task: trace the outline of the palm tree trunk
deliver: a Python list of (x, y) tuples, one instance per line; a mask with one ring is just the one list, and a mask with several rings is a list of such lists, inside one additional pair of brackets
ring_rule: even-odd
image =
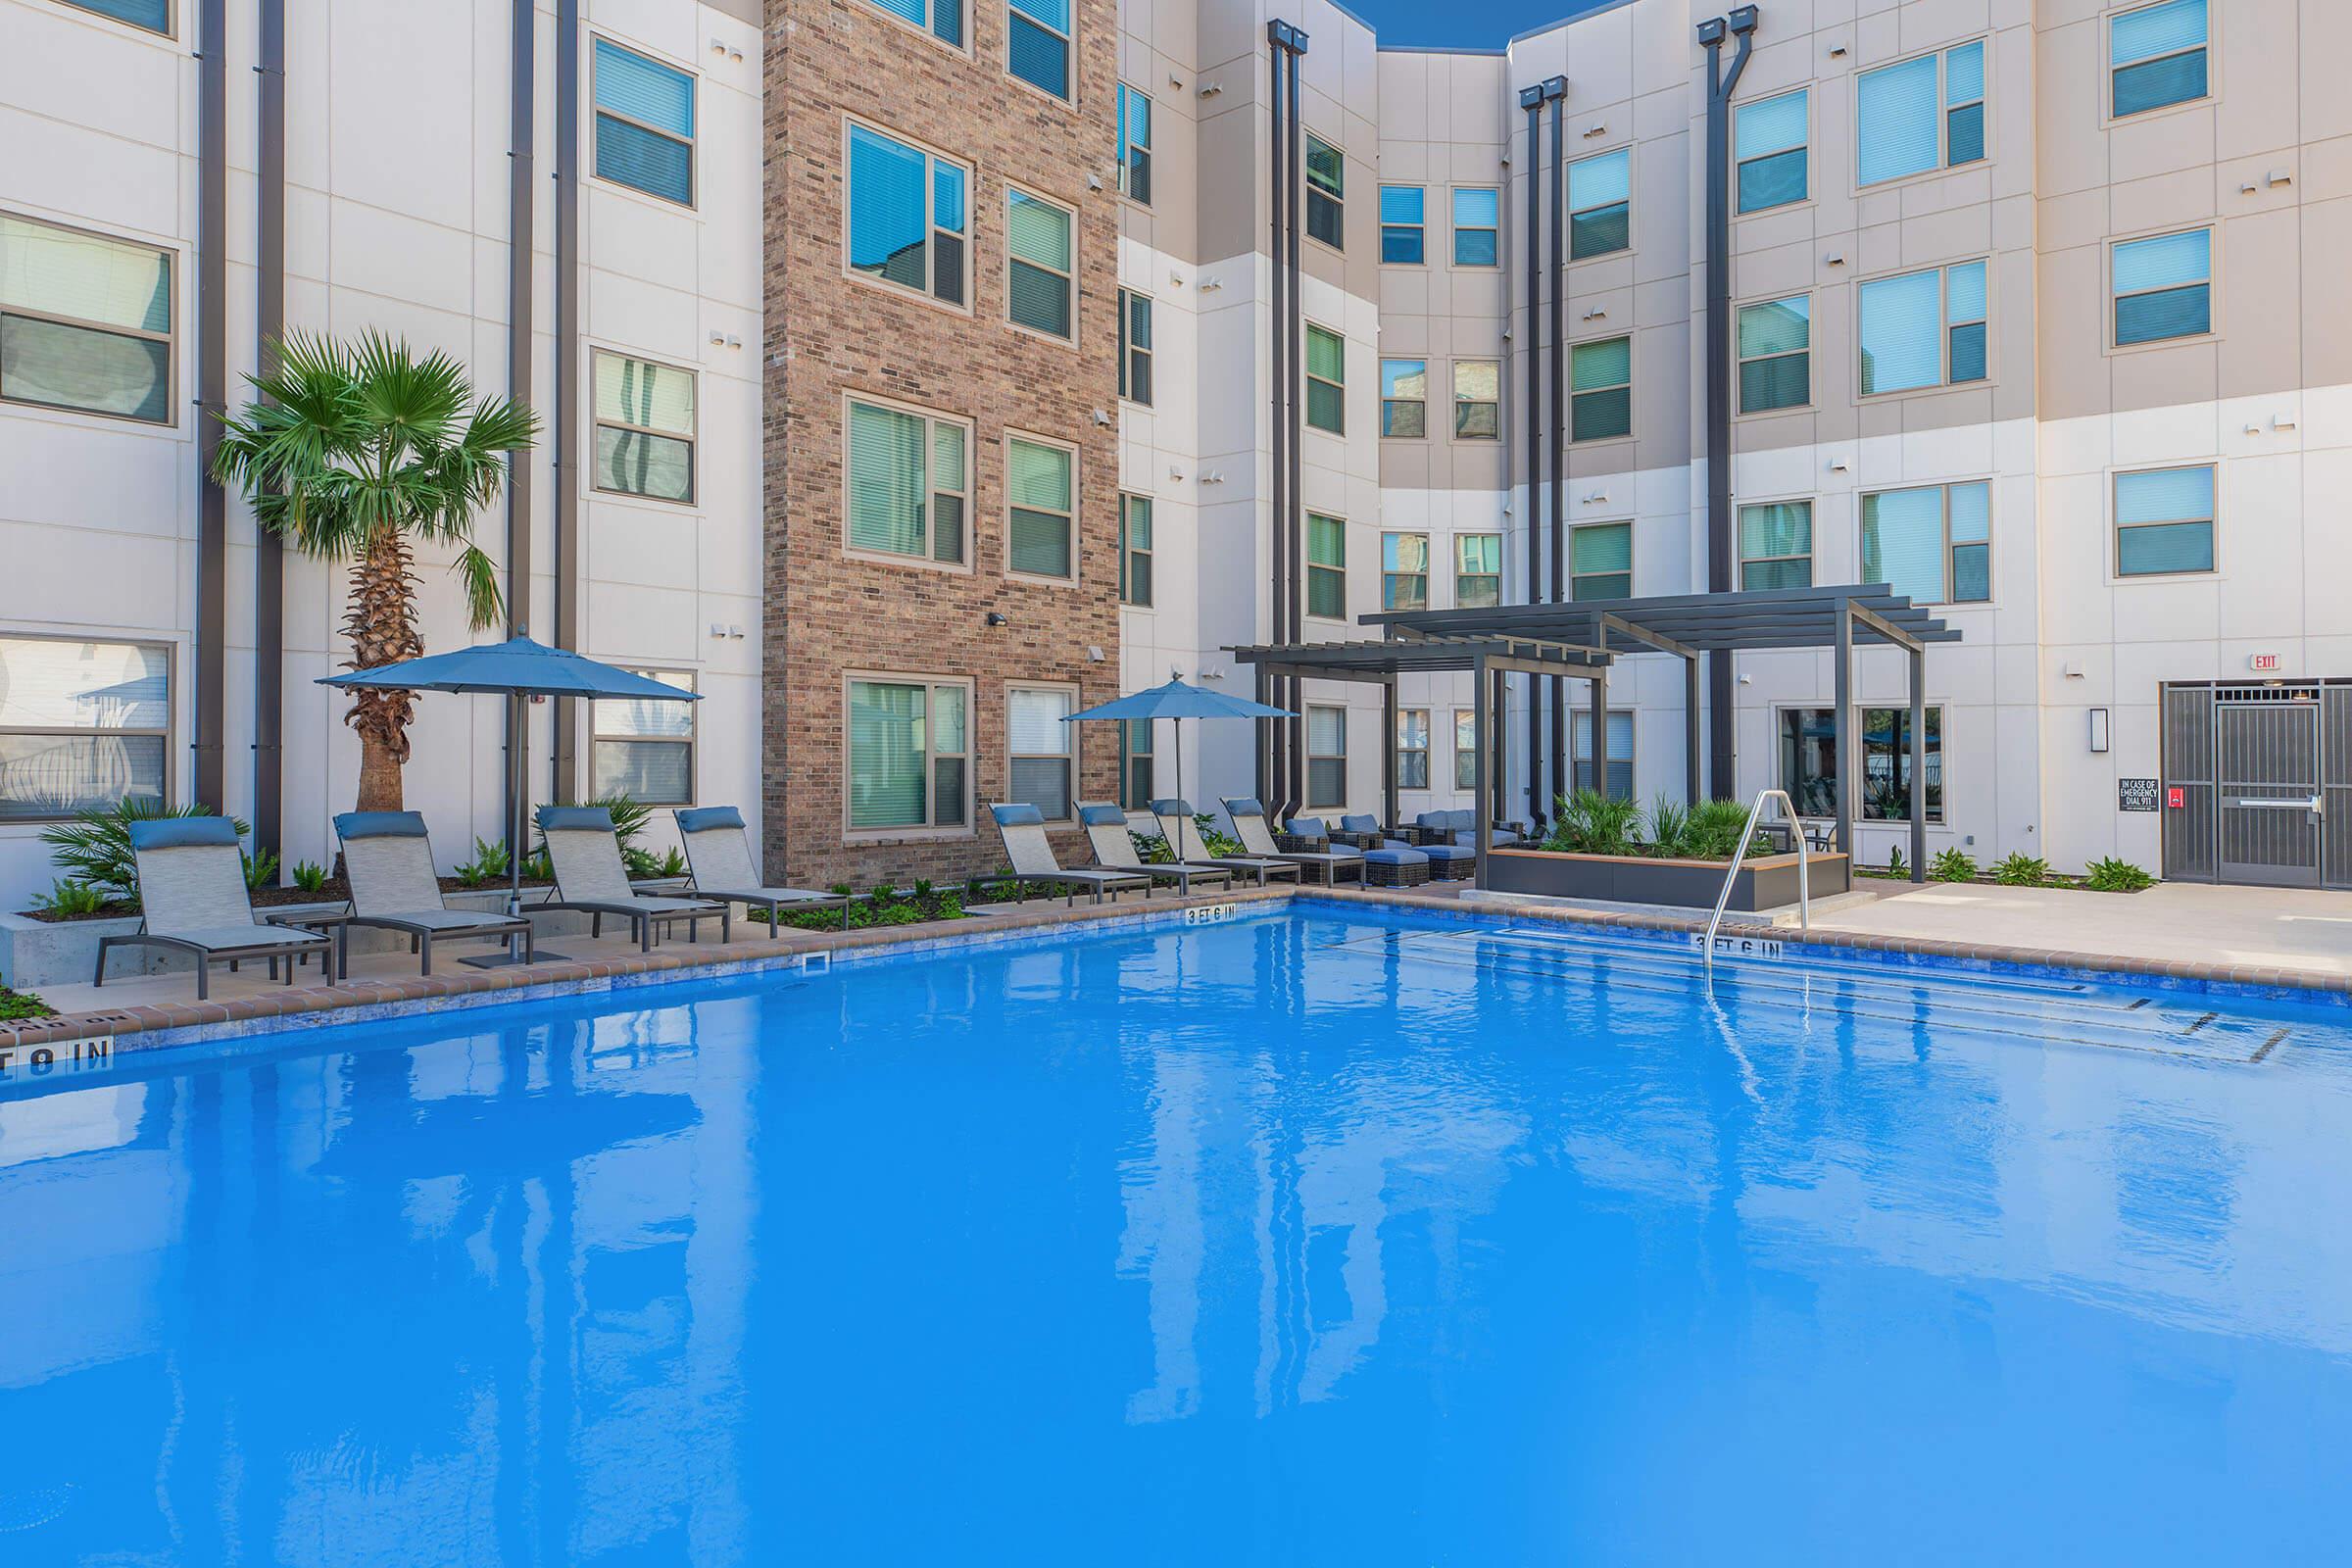
[[(370, 537), (354, 569), (345, 625), (353, 656), (348, 667), (362, 671), (420, 656), (424, 648), (416, 626), (415, 586), (409, 543), (397, 529), (385, 526)], [(407, 730), (413, 715), (414, 694), (407, 691), (359, 691), (345, 720), (357, 730), (363, 747), (357, 808), (364, 811), (403, 809), (402, 768), (411, 752)]]

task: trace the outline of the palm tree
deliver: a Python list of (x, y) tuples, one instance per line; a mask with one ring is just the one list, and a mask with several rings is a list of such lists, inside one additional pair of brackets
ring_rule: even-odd
[[(213, 468), (221, 483), (240, 487), (261, 525), (321, 562), (354, 564), (344, 629), (352, 647), (348, 669), (368, 669), (421, 655), (413, 551), (417, 541), (461, 545), (453, 569), (463, 586), (473, 630), (495, 625), (503, 611), (495, 564), (470, 541), (473, 518), (498, 499), (506, 473), (504, 455), (531, 448), (539, 426), (532, 411), (493, 397), (475, 401), (464, 368), (440, 351), (420, 359), (406, 345), (370, 331), (351, 345), (300, 334), (280, 344), (274, 370), (247, 378), (261, 398), (228, 416)], [(414, 695), (404, 691), (359, 691), (346, 717), (363, 743), (358, 809), (400, 810)]]

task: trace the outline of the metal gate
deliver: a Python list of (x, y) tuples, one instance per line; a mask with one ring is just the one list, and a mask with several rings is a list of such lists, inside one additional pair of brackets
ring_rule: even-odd
[(2216, 777), (2219, 879), (2226, 882), (2278, 886), (2319, 886), (2321, 879), (2322, 834), (2325, 802), (2322, 791), (2321, 708), (2317, 687), (2220, 687), (2215, 694)]

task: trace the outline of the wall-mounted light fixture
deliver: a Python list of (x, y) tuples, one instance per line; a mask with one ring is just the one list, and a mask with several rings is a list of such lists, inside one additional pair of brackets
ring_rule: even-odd
[(1010, 625), (1010, 618), (1003, 612), (993, 611), (986, 613), (984, 624), (992, 628), (1005, 627)]
[(2109, 710), (2105, 708), (2093, 708), (2088, 710), (2089, 719), (2088, 726), (2089, 752), (2096, 754), (2104, 754), (2110, 751), (2110, 718)]

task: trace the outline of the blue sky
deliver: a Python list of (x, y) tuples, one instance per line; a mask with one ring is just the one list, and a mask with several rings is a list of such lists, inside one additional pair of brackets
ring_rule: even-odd
[(1594, 0), (1452, 0), (1444, 4), (1423, 0), (1340, 0), (1343, 5), (1374, 25), (1382, 44), (1499, 48), (1513, 35), (1550, 23), (1592, 4)]

